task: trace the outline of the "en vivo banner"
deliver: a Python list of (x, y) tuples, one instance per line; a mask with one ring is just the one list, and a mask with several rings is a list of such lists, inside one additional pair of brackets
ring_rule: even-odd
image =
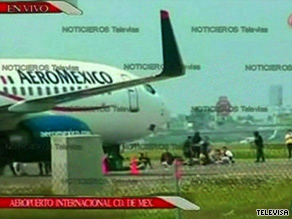
[(63, 1), (43, 1), (39, 2), (31, 1), (7, 1), (5, 2), (0, 2), (0, 15), (1, 13), (8, 14), (26, 14), (24, 13), (33, 14), (55, 13), (65, 13), (69, 15), (81, 15), (82, 13), (83, 12), (73, 5), (67, 2)]

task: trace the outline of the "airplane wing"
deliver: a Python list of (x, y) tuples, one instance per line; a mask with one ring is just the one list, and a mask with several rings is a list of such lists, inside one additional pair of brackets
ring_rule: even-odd
[(163, 57), (163, 63), (164, 67), (161, 73), (157, 75), (125, 81), (103, 86), (84, 90), (77, 91), (69, 93), (51, 96), (29, 100), (24, 100), (10, 106), (9, 105), (8, 112), (20, 113), (39, 112), (49, 110), (54, 108), (58, 104), (59, 104), (90, 96), (103, 94), (105, 93), (140, 85), (147, 83), (159, 81), (181, 76), (185, 74), (185, 70), (174, 35), (170, 20), (169, 13), (163, 10), (160, 12), (161, 22), (162, 41)]
[(9, 108), (12, 104), (6, 104), (8, 105), (0, 106), (0, 113), (4, 113), (9, 112), (8, 110)]

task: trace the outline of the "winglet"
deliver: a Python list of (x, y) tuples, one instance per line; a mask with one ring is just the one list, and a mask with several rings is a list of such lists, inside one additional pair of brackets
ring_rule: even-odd
[(172, 26), (170, 21), (170, 17), (168, 12), (164, 10), (160, 10), (161, 24), (162, 39), (163, 59), (163, 65), (164, 65), (162, 73), (157, 76), (162, 77), (175, 77), (180, 76), (185, 74), (185, 69), (176, 41), (173, 31)]

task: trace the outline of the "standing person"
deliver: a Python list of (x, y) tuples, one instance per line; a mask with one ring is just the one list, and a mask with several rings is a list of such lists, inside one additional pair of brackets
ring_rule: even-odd
[(287, 148), (288, 152), (288, 158), (291, 159), (292, 151), (292, 130), (288, 130), (286, 135), (285, 138)]
[(192, 138), (193, 137), (189, 136), (188, 137), (185, 141), (183, 145), (183, 153), (186, 158), (188, 158), (192, 159), (192, 152), (191, 148), (192, 140), (191, 142)]
[(43, 162), (38, 162), (39, 171), (39, 175), (42, 176), (44, 175), (43, 166), (44, 165)]
[(200, 132), (196, 131), (194, 134), (193, 138), (192, 139), (192, 146), (191, 148), (193, 152), (193, 157), (195, 158), (199, 158), (201, 151), (200, 143), (202, 140), (201, 135), (200, 137)]
[(41, 176), (45, 175), (49, 175), (51, 172), (51, 162), (45, 161), (44, 162), (40, 162), (38, 163), (39, 169), (39, 175)]
[(210, 163), (209, 152), (209, 147), (210, 145), (209, 138), (208, 136), (204, 136), (203, 140), (201, 142), (201, 156), (203, 160), (201, 163), (204, 164), (202, 165), (208, 164)]
[(49, 175), (51, 172), (51, 162), (49, 161), (45, 161), (47, 162), (44, 162), (45, 171), (46, 175)]
[(256, 161), (254, 162), (259, 162), (260, 160), (261, 158), (263, 163), (264, 161), (265, 163), (265, 158), (263, 149), (264, 145), (263, 139), (261, 135), (260, 135), (258, 131), (255, 131), (254, 134), (254, 138), (255, 136), (254, 142), (256, 146)]

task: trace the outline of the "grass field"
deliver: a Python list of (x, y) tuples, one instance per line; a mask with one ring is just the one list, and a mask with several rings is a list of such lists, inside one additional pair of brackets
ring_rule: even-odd
[[(235, 167), (246, 166), (249, 161), (251, 165), (251, 169), (246, 169), (246, 174), (241, 174), (235, 175), (228, 171), (228, 167), (224, 167), (218, 176), (202, 176), (196, 175), (183, 177), (182, 181), (180, 182), (181, 196), (200, 206), (201, 210), (193, 212), (181, 212), (183, 218), (204, 218), (208, 219), (217, 218), (257, 218), (256, 213), (256, 209), (290, 209), (292, 198), (292, 166), (292, 161), (287, 161), (287, 152), (284, 145), (268, 145), (265, 150), (268, 163), (261, 173), (261, 166), (257, 166), (256, 172), (252, 173), (254, 163), (255, 149), (248, 145), (227, 145), (232, 150), (237, 161), (234, 167), (230, 166), (230, 170)], [(19, 210), (12, 210), (2, 209), (0, 212), (0, 218), (101, 218), (115, 218), (119, 219), (126, 218), (140, 219), (142, 218), (159, 219), (168, 219), (176, 218), (177, 210), (33, 210), (29, 209)], [(121, 186), (117, 184), (112, 184), (110, 189), (117, 196), (133, 196), (137, 195), (141, 196), (156, 195), (174, 195), (175, 191), (172, 182), (163, 184), (153, 180), (146, 180), (139, 184), (132, 184)], [(148, 155), (153, 161), (157, 163), (163, 150), (147, 150)], [(139, 150), (126, 151), (123, 155), (126, 157), (131, 157), (144, 150)], [(275, 163), (285, 163), (285, 169), (273, 169)], [(181, 155), (181, 149), (169, 150), (176, 155)], [(269, 175), (269, 169), (274, 171)], [(212, 167), (207, 168), (212, 169)]]

